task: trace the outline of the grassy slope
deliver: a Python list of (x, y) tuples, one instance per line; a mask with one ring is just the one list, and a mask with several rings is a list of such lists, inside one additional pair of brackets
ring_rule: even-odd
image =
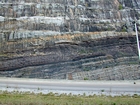
[(44, 94), (24, 93), (14, 92), (10, 93), (6, 92), (1, 92), (0, 95), (0, 105), (32, 105), (140, 105), (140, 96), (136, 95), (132, 96), (118, 96), (114, 97), (108, 96), (99, 96), (93, 95), (93, 96), (77, 95), (79, 96), (68, 94), (70, 95), (62, 94), (60, 95), (51, 93), (47, 94), (44, 95)]

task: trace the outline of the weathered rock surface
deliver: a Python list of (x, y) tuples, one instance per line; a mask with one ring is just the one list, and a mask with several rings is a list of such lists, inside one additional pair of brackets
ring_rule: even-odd
[(2, 0), (0, 3), (0, 16), (1, 25), (0, 29), (3, 30), (9, 30), (13, 31), (20, 30), (48, 30), (60, 32), (74, 32), (72, 31), (89, 32), (98, 31), (115, 30), (122, 31), (122, 27), (124, 32), (125, 31), (131, 31), (133, 30), (131, 26), (133, 25), (130, 23), (136, 19), (139, 20), (140, 12), (140, 1), (138, 0), (58, 0), (60, 1), (52, 0), (39, 0), (35, 1), (29, 0), (30, 1), (23, 0), (19, 0), (15, 1), (7, 0), (6, 1)]
[[(39, 78), (68, 79), (93, 79), (110, 80), (133, 79), (140, 79), (140, 70), (137, 64), (138, 64), (136, 41), (134, 30), (134, 26), (133, 21), (137, 21), (138, 29), (139, 31), (140, 19), (139, 21), (140, 13), (140, 0), (1, 0), (0, 3), (0, 76), (21, 77)], [(103, 72), (107, 70), (107, 73)], [(128, 75), (134, 75), (131, 77)], [(121, 75), (118, 74), (121, 72)]]
[[(39, 78), (56, 79), (86, 79), (84, 78), (93, 79), (99, 79), (110, 80), (135, 79), (139, 79), (140, 75), (140, 70), (138, 66), (138, 62), (136, 42), (135, 33), (133, 36), (133, 33), (129, 34), (127, 33), (104, 32), (100, 33), (89, 33), (85, 35), (77, 34), (76, 36), (76, 34), (69, 36), (69, 40), (64, 38), (69, 35), (63, 35), (57, 36), (60, 40), (61, 38), (64, 40), (55, 41), (49, 45), (42, 46), (40, 45), (33, 49), (29, 49), (19, 50), (7, 53), (8, 56), (4, 57), (5, 56), (1, 57), (0, 67), (1, 73), (0, 71), (0, 76), (17, 77)], [(105, 70), (110, 73), (108, 78), (105, 76), (108, 74), (103, 74)], [(130, 71), (127, 69), (133, 67), (133, 64), (135, 68)], [(121, 70), (122, 75), (115, 74), (115, 78), (113, 73), (120, 73)], [(135, 73), (133, 77), (127, 76), (133, 74), (131, 73)], [(129, 73), (126, 76), (125, 73)], [(92, 75), (87, 75), (87, 74), (91, 74)], [(101, 74), (98, 76), (96, 75)], [(71, 38), (72, 36), (73, 40)], [(122, 69), (121, 67), (122, 64)], [(123, 77), (121, 76), (124, 75)]]

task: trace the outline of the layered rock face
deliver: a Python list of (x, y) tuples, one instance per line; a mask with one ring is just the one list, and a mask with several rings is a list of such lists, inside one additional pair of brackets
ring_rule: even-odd
[(0, 71), (1, 69), (0, 76), (21, 77), (49, 78), (62, 79), (94, 79), (111, 80), (134, 79), (140, 79), (140, 70), (137, 64), (138, 64), (136, 41), (134, 30), (134, 26), (133, 22), (136, 21), (139, 31), (140, 19), (139, 21), (140, 13), (140, 0), (1, 0), (0, 3)]
[[(83, 32), (104, 31), (116, 30), (121, 31), (123, 27), (124, 29), (125, 30), (130, 31), (133, 29), (129, 29), (132, 21), (136, 18), (137, 19), (139, 19), (139, 12), (140, 2), (137, 0), (58, 0), (60, 1), (54, 0), (23, 0), (19, 0), (15, 1), (11, 0), (7, 0), (7, 1), (3, 0), (0, 4), (1, 9), (0, 10), (1, 30), (9, 30), (13, 31), (26, 30), (30, 30), (30, 34), (32, 30), (43, 30), (59, 32), (71, 32), (78, 31)], [(19, 36), (15, 34), (14, 38), (20, 37), (20, 36)], [(22, 37), (26, 37), (27, 36), (22, 35), (21, 36)], [(40, 33), (45, 35), (47, 34), (45, 33)], [(20, 34), (23, 32), (19, 33)]]

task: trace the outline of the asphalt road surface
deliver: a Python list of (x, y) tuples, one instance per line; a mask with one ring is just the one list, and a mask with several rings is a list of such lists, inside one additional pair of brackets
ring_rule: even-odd
[(61, 80), (54, 80), (36, 79), (28, 79), (10, 78), (0, 78), (0, 90), (4, 90), (11, 91), (15, 90), (22, 91), (38, 92), (47, 93), (51, 92), (58, 93), (67, 93), (78, 94), (82, 94), (84, 93), (88, 95), (97, 94), (114, 95), (118, 95), (127, 94), (131, 95), (135, 94), (139, 94), (140, 96), (140, 81), (79, 81)]

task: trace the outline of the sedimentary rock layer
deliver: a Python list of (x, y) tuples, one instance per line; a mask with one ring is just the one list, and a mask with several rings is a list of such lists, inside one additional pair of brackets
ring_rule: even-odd
[[(139, 66), (132, 66), (132, 64), (138, 64), (137, 53), (136, 39), (134, 31), (134, 21), (136, 21), (139, 32), (140, 19), (139, 21), (140, 13), (140, 0), (1, 0), (0, 3), (0, 76), (21, 77), (49, 78), (64, 79), (68, 78), (69, 79), (107, 79), (105, 80), (113, 79), (117, 80), (122, 79), (139, 79), (140, 75), (139, 72), (139, 68), (126, 72), (127, 70), (133, 67), (137, 67)], [(125, 78), (120, 77), (120, 75), (112, 76), (114, 70), (118, 70), (114, 73), (120, 73), (121, 67), (124, 68), (124, 72), (122, 74)], [(127, 78), (134, 72), (136, 78)], [(105, 70), (109, 72), (107, 73), (101, 72)], [(100, 71), (102, 75), (98, 75), (98, 71)], [(109, 74), (110, 73), (109, 77), (105, 74)], [(95, 74), (94, 76), (91, 74)]]
[[(132, 34), (124, 33), (106, 32), (98, 33), (86, 33), (85, 34), (81, 33), (72, 35), (68, 34), (64, 35), (60, 35), (49, 37), (51, 39), (44, 43), (43, 44), (39, 44), (29, 47), (32, 42), (37, 41), (34, 39), (27, 40), (23, 41), (21, 40), (14, 42), (8, 42), (1, 47), (3, 51), (4, 56), (1, 57), (0, 68), (0, 70), (6, 70), (20, 68), (28, 66), (38, 65), (62, 62), (71, 60), (75, 60), (90, 57), (103, 56), (110, 55), (114, 57), (121, 56), (117, 53), (125, 53), (121, 55), (128, 55), (127, 56), (131, 55), (135, 55), (136, 49), (132, 49), (136, 47), (137, 46), (134, 46), (136, 43), (135, 37), (132, 32)], [(113, 47), (112, 52), (110, 48), (110, 47)], [(21, 46), (18, 50), (17, 46)], [(46, 37), (45, 36), (44, 40), (48, 38)], [(118, 46), (118, 49), (117, 47), (115, 48), (114, 46)], [(40, 39), (37, 40), (38, 42), (42, 39), (38, 40)], [(123, 47), (121, 49), (120, 45), (121, 46)], [(129, 53), (127, 52), (129, 49)], [(5, 53), (4, 51), (5, 48)]]

